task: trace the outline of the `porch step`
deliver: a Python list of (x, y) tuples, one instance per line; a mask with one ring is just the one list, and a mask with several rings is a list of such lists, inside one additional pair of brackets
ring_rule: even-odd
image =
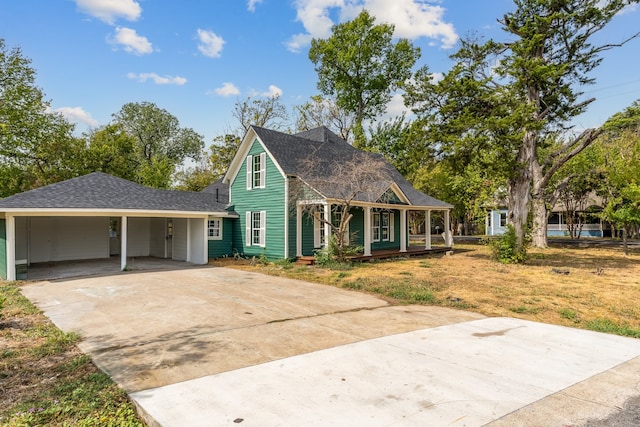
[(314, 265), (315, 263), (315, 257), (311, 256), (299, 256), (298, 258), (297, 256), (296, 264), (301, 265)]

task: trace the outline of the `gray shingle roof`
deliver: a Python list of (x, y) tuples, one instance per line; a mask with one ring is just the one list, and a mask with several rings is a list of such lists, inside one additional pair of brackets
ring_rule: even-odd
[(229, 200), (229, 185), (222, 182), (222, 179), (219, 180), (201, 190), (202, 194), (203, 193), (213, 194), (214, 201), (221, 203), (228, 204)]
[[(336, 169), (336, 165), (360, 157), (367, 159), (382, 169), (378, 179), (386, 181), (379, 184), (382, 192), (393, 182), (398, 186), (409, 200), (411, 205), (418, 206), (441, 207), (446, 208), (452, 205), (434, 198), (417, 190), (380, 154), (364, 152), (353, 147), (325, 127), (316, 128), (308, 131), (293, 135), (254, 126), (253, 129), (286, 174), (298, 177), (307, 182), (314, 182), (313, 186), (327, 198), (341, 198), (345, 188), (340, 188), (335, 182), (348, 183), (351, 178), (348, 171)], [(323, 183), (318, 177), (340, 174), (345, 175), (338, 180), (334, 179)], [(371, 201), (362, 199), (359, 201)]]
[(10, 208), (77, 209), (100, 209), (164, 211), (221, 212), (225, 212), (226, 203), (217, 203), (210, 193), (161, 190), (148, 187), (100, 172), (96, 172), (86, 175), (14, 195), (0, 200), (0, 210)]

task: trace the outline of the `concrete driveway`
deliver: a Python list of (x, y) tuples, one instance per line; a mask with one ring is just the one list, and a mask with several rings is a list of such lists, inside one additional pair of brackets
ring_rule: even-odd
[(475, 426), (488, 424), (504, 426), (578, 425), (590, 418), (605, 418), (619, 411), (630, 398), (640, 395), (640, 340), (506, 318), (484, 318), (477, 314), (437, 307), (391, 306), (377, 297), (332, 287), (221, 268), (208, 267), (166, 271), (130, 272), (110, 276), (78, 278), (28, 284), (21, 289), (62, 329), (82, 334), (81, 349), (127, 391), (151, 423), (166, 426), (246, 425), (251, 426), (325, 425), (431, 425)]

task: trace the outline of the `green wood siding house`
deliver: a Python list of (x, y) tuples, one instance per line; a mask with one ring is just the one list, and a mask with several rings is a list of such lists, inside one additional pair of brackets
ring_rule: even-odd
[[(341, 217), (349, 218), (347, 234), (350, 244), (362, 246), (365, 258), (377, 250), (408, 251), (409, 237), (407, 216), (410, 211), (422, 212), (428, 224), (432, 210), (444, 212), (445, 230), (449, 230), (449, 205), (416, 190), (380, 155), (357, 150), (324, 127), (292, 135), (253, 126), (246, 133), (224, 178), (198, 193), (153, 189), (99, 172), (90, 174), (11, 196), (0, 200), (0, 275), (9, 281), (16, 278), (16, 264), (46, 262), (119, 256), (121, 269), (127, 269), (127, 259), (138, 256), (149, 256), (205, 264), (211, 259), (237, 255), (285, 259), (311, 255), (328, 244), (334, 225)], [(356, 172), (362, 165), (371, 165), (364, 175)], [(445, 233), (445, 246), (451, 246), (451, 233)], [(425, 249), (430, 249), (430, 236), (426, 236)]]
[[(356, 190), (349, 200), (349, 212), (352, 216), (347, 233), (356, 245), (364, 247), (364, 256), (370, 256), (372, 251), (386, 249), (406, 252), (409, 242), (407, 215), (409, 211), (421, 211), (429, 221), (431, 211), (442, 211), (448, 227), (450, 205), (416, 190), (380, 155), (357, 150), (324, 127), (292, 135), (252, 126), (245, 136), (223, 180), (230, 187), (229, 203), (240, 217), (234, 229), (234, 249), (246, 256), (264, 255), (268, 258), (292, 258), (311, 255), (326, 244), (331, 233), (330, 222), (335, 220), (345, 205), (346, 190), (352, 190), (351, 182), (355, 180), (354, 170), (343, 166), (363, 162), (375, 165), (375, 171), (369, 171), (373, 181), (366, 191)], [(444, 245), (451, 246), (451, 234), (446, 232)], [(426, 239), (426, 248), (430, 249), (430, 239)]]

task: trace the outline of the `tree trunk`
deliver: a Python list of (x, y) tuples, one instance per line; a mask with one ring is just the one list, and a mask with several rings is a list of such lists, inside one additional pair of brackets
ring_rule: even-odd
[(539, 248), (547, 248), (547, 235), (548, 213), (545, 202), (540, 196), (532, 199), (533, 220), (532, 235), (532, 246)]
[(627, 227), (625, 226), (626, 227), (622, 227), (622, 231), (623, 247), (624, 255), (627, 256), (629, 255), (628, 249), (627, 232)]
[(517, 162), (520, 168), (510, 180), (509, 186), (508, 217), (508, 223), (514, 227), (516, 238), (516, 251), (520, 252), (524, 247), (529, 211), (529, 203), (531, 191), (531, 184), (532, 178), (531, 165), (535, 150), (537, 135), (536, 130), (527, 130), (523, 138), (523, 144), (518, 153)]

